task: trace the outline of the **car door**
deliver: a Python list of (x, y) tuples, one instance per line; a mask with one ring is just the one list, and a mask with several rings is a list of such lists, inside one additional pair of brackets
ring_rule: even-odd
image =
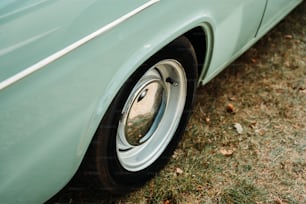
[(201, 83), (206, 83), (210, 79), (218, 74), (228, 63), (234, 59), (244, 51), (248, 48), (248, 47), (254, 40), (264, 14), (265, 9), (267, 0), (237, 0), (227, 1), (228, 0), (220, 2), (216, 7), (216, 11), (217, 15), (213, 17), (216, 21), (216, 28), (214, 32), (214, 48), (211, 61), (210, 67), (207, 72), (205, 80)]
[(303, 0), (267, 0), (267, 4), (265, 13), (263, 18), (261, 27), (258, 33), (260, 34), (264, 34), (266, 32), (281, 19), (299, 3)]

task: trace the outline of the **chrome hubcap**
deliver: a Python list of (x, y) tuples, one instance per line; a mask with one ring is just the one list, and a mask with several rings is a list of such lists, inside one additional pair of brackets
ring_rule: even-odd
[(164, 88), (158, 79), (153, 79), (152, 77), (152, 81), (149, 79), (148, 84), (144, 84), (144, 88), (140, 90), (136, 97), (131, 105), (130, 110), (128, 110), (128, 114), (126, 119), (125, 130), (125, 135), (128, 143), (134, 146), (137, 146), (143, 143), (149, 139), (157, 128), (157, 124), (154, 124), (159, 122), (161, 116), (163, 115), (165, 98), (164, 95)]
[(122, 116), (118, 126), (116, 141), (116, 150), (120, 164), (127, 170), (134, 172), (144, 169), (150, 165), (160, 156), (167, 146), (175, 133), (184, 109), (187, 91), (187, 81), (184, 70), (181, 64), (174, 60), (164, 60), (155, 65), (146, 72), (137, 83), (130, 94), (122, 110)]

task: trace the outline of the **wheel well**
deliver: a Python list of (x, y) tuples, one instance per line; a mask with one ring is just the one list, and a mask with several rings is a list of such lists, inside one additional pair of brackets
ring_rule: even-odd
[(204, 31), (201, 27), (197, 27), (193, 29), (184, 34), (184, 36), (186, 36), (192, 44), (195, 50), (196, 55), (198, 63), (198, 69), (199, 77), (202, 71), (203, 67), (203, 66), (205, 62), (205, 58), (207, 47), (206, 39), (206, 35)]

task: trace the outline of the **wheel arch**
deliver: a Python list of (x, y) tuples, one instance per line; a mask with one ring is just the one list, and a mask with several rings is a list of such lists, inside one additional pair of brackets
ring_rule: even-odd
[(193, 46), (194, 47), (198, 63), (198, 71), (199, 77), (198, 82), (201, 83), (204, 79), (206, 74), (209, 67), (211, 57), (212, 53), (213, 41), (213, 36), (211, 26), (208, 24), (204, 24), (193, 28), (185, 33), (186, 34), (182, 34), (187, 37)]
[[(129, 66), (133, 66), (134, 68), (127, 69), (123, 75), (126, 80), (134, 73), (139, 69), (139, 67), (145, 63), (145, 57), (148, 59), (173, 42), (181, 36), (185, 36), (191, 43), (195, 51), (196, 56), (198, 63), (198, 86), (203, 81), (209, 65), (211, 56), (212, 55), (213, 39), (212, 28), (208, 22), (198, 22), (191, 27), (180, 28), (171, 34), (168, 34), (168, 40), (161, 40), (164, 42), (160, 42), (163, 46), (160, 45), (156, 46), (159, 49), (152, 49), (150, 55), (143, 54), (136, 60), (131, 63), (130, 61), (123, 64), (121, 68), (116, 74), (124, 70), (122, 67)], [(96, 128), (95, 128), (102, 120), (109, 107), (105, 108), (105, 103), (110, 104), (116, 96), (118, 94), (111, 94), (107, 97), (113, 99), (107, 100), (102, 96), (100, 96), (100, 102), (97, 107), (97, 113), (99, 113), (100, 117), (96, 117), (94, 122), (91, 128), (95, 130), (90, 132), (96, 132)], [(125, 83), (122, 81), (116, 86), (110, 86), (108, 90), (112, 90), (112, 93), (118, 93), (121, 87)], [(90, 144), (93, 139), (93, 134), (92, 137), (87, 138)], [(117, 77), (115, 78), (117, 82), (120, 81)], [(88, 149), (88, 146), (85, 148)], [(101, 118), (100, 120), (97, 118)]]
[(186, 36), (193, 46), (193, 47), (195, 51), (198, 64), (198, 73), (201, 73), (204, 65), (205, 60), (205, 56), (207, 49), (206, 35), (204, 31), (201, 27), (196, 27), (184, 34), (184, 36)]

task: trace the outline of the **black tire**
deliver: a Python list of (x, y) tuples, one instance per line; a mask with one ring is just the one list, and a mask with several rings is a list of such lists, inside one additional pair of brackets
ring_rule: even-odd
[[(120, 90), (113, 101), (97, 130), (93, 141), (90, 147), (90, 158), (93, 165), (90, 166), (94, 168), (89, 171), (94, 171), (97, 175), (103, 187), (103, 189), (114, 194), (120, 194), (128, 192), (142, 185), (164, 166), (173, 152), (179, 141), (185, 129), (192, 107), (193, 98), (197, 84), (197, 62), (195, 52), (191, 44), (187, 38), (183, 37), (179, 37), (148, 60), (133, 74)], [(149, 69), (159, 62), (171, 59), (179, 63), (183, 67), (187, 81), (185, 105), (176, 129), (171, 137), (171, 139), (157, 158), (148, 161), (153, 162), (142, 168), (132, 171), (128, 168), (124, 166), (122, 161), (120, 161), (116, 140), (117, 134), (118, 124), (122, 116), (122, 111), (134, 87), (141, 77), (145, 75)], [(171, 79), (162, 79), (172, 83)], [(131, 110), (133, 106), (131, 105)]]

